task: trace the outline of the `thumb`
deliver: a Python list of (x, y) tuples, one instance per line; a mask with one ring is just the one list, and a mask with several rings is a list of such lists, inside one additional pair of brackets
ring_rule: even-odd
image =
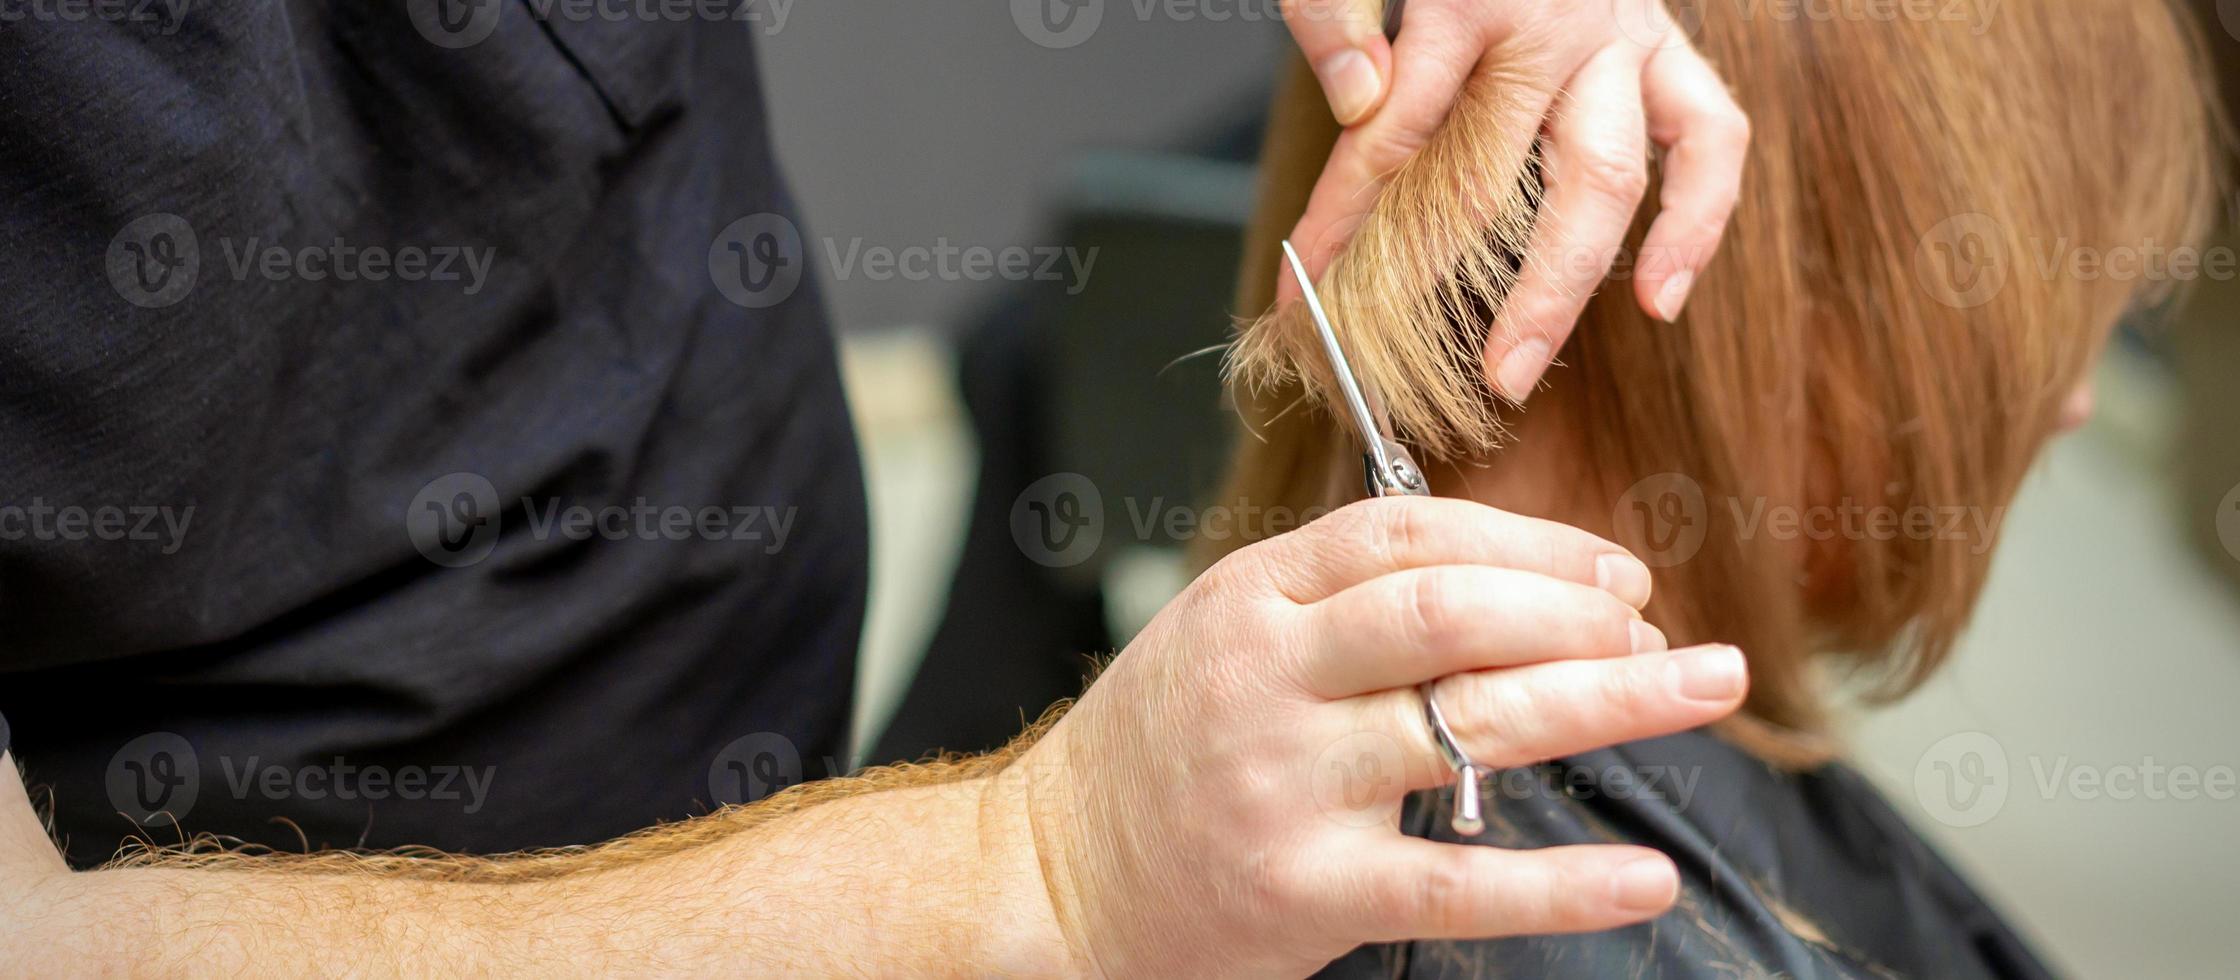
[(1339, 124), (1350, 126), (1371, 116), (1383, 101), (1391, 76), (1391, 49), (1383, 31), (1384, 0), (1282, 0), (1283, 18), (1317, 77)]

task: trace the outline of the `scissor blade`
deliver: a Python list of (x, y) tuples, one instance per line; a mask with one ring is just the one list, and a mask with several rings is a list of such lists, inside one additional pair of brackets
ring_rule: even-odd
[(1356, 430), (1363, 444), (1381, 457), (1384, 437), (1359, 382), (1336, 336), (1317, 292), (1301, 260), (1289, 241), (1284, 240), (1282, 246), (1290, 267), (1299, 284)]

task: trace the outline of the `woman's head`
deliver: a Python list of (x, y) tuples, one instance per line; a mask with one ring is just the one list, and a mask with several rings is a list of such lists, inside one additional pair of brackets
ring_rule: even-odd
[[(1500, 401), (1481, 378), (1487, 327), (1520, 263), (1593, 260), (1527, 252), (1536, 204), (1535, 147), (1500, 142), (1515, 89), (1499, 63), (1483, 65), (1448, 128), (1383, 193), (1321, 285), (1357, 369), (1383, 391), (1396, 425), (1448, 491), (1587, 526), (1632, 548), (1661, 571), (1651, 615), (1676, 643), (1732, 641), (1751, 653), (1755, 687), (1746, 712), (1769, 732), (1812, 733), (1820, 708), (1807, 657), (1825, 651), (1881, 672), (1891, 693), (1914, 684), (1948, 652), (1980, 589), (1999, 519), (2038, 450), (2061, 423), (2116, 321), (2155, 302), (2174, 274), (2166, 258), (2203, 237), (2215, 191), (2213, 124), (2192, 35), (2174, 13), (2155, 0), (2006, 0), (1989, 19), (1947, 20), (1904, 4), (1889, 18), (1826, 16), (1713, 0), (1692, 38), (1726, 76), (1756, 133), (1733, 228), (1677, 324), (1650, 321), (1622, 288), (1597, 296), (1529, 410)], [(1322, 405), (1329, 374), (1300, 310), (1285, 307), (1246, 327), (1231, 355), (1247, 427), (1232, 495), (1303, 505), (1350, 493), (1356, 452)], [(1310, 118), (1311, 86), (1292, 86), (1269, 144), (1270, 186), (1248, 255), (1243, 309), (1266, 309), (1276, 268), (1270, 234), (1297, 216), (1300, 181), (1328, 153), (1329, 123)]]

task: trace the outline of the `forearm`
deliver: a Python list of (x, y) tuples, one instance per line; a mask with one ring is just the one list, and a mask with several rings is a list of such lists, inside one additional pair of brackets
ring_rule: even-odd
[[(143, 973), (384, 973), (437, 966), (445, 972), (749, 970), (758, 973), (973, 975), (1065, 972), (1069, 967), (1038, 865), (1017, 780), (979, 775), (950, 782), (881, 789), (799, 807), (771, 820), (742, 807), (584, 851), (491, 861), (330, 856), (169, 861), (39, 878), (9, 917), (20, 927), (0, 948), (28, 973), (120, 970)], [(938, 770), (919, 770), (921, 781), (940, 777)]]

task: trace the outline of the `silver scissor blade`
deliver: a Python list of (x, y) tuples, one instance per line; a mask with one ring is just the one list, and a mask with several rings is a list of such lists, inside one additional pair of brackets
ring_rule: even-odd
[(1317, 292), (1301, 260), (1289, 241), (1285, 240), (1281, 244), (1290, 267), (1299, 284), (1345, 402), (1361, 441), (1377, 457), (1380, 465), (1384, 463), (1384, 433), (1336, 336)]

